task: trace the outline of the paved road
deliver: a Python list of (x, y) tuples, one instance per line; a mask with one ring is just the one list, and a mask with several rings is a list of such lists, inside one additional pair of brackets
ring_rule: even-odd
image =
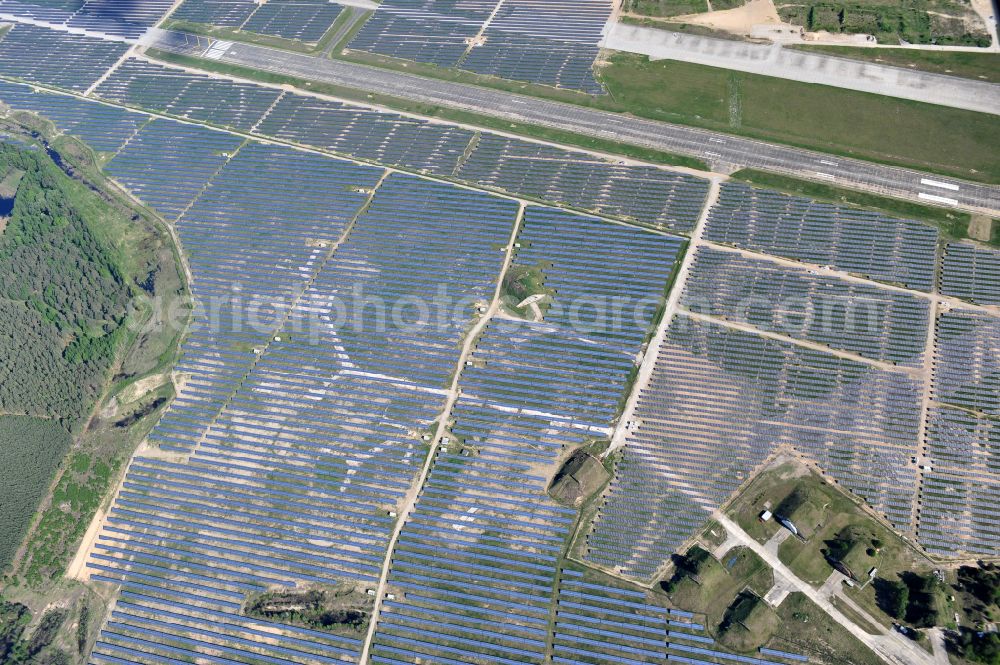
[[(699, 158), (718, 168), (748, 167), (900, 197), (947, 205), (957, 205), (995, 215), (1000, 214), (1000, 187), (935, 176), (915, 171), (762, 142), (710, 131), (644, 119), (458, 83), (443, 81), (343, 61), (329, 60), (255, 45), (228, 43), (210, 51), (215, 60), (261, 70), (486, 115), (518, 123), (531, 124)], [(146, 42), (160, 49), (190, 55), (200, 55), (208, 50), (210, 40), (185, 33), (156, 31)]]
[(1000, 85), (952, 76), (930, 73), (827, 55), (787, 49), (778, 44), (766, 45), (679, 33), (653, 28), (617, 23), (605, 38), (603, 45), (610, 49), (647, 55), (654, 59), (667, 59), (700, 64), (803, 82), (819, 84), (991, 114), (1000, 114)]

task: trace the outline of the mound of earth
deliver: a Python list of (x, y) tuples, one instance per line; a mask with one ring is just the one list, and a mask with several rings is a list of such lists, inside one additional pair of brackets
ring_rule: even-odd
[(557, 501), (565, 505), (574, 506), (579, 506), (584, 499), (600, 489), (609, 479), (608, 471), (598, 459), (581, 450), (576, 450), (567, 460), (556, 474), (548, 490), (550, 496)]

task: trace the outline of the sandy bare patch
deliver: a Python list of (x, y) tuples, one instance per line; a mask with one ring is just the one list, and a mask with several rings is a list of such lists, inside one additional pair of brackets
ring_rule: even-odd
[(90, 572), (85, 565), (96, 544), (97, 539), (104, 525), (107, 515), (104, 509), (99, 509), (95, 514), (72, 561), (66, 571), (67, 578), (83, 581), (89, 580)]
[(970, 238), (981, 241), (989, 241), (992, 236), (993, 225), (994, 223), (992, 219), (988, 217), (980, 215), (972, 215), (968, 227), (968, 234)]
[(143, 396), (169, 382), (171, 377), (169, 373), (163, 373), (146, 377), (131, 384), (121, 391), (117, 397), (118, 404), (130, 404), (142, 398)]
[(749, 35), (756, 25), (765, 24), (772, 25), (783, 24), (772, 0), (750, 0), (745, 5), (731, 9), (673, 17), (671, 21), (705, 26), (735, 34)]

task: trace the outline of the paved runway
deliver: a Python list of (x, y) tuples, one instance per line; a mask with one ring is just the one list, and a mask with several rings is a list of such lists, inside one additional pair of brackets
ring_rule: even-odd
[(814, 83), (992, 114), (1000, 114), (1000, 85), (958, 77), (936, 74), (784, 48), (780, 45), (765, 45), (679, 33), (619, 23), (615, 25), (602, 43), (606, 48), (647, 55), (654, 59), (668, 59), (717, 67), (809, 83)]
[(209, 39), (175, 32), (159, 33), (147, 43), (164, 50), (198, 56), (207, 51), (216, 60), (270, 72), (473, 112), (514, 122), (542, 126), (702, 159), (720, 169), (730, 166), (753, 168), (930, 203), (961, 206), (1000, 216), (1000, 188), (899, 168), (768, 143), (700, 129), (644, 119), (458, 83), (443, 81), (347, 62), (324, 59), (249, 44), (219, 43), (213, 48)]

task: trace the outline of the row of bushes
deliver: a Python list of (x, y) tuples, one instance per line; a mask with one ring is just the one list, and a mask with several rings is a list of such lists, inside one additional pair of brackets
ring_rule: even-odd
[(937, 16), (917, 7), (882, 5), (847, 5), (831, 3), (821, 3), (810, 5), (790, 5), (782, 7), (779, 12), (783, 20), (805, 27), (808, 31), (824, 31), (834, 33), (865, 34), (874, 35), (881, 43), (897, 43), (901, 40), (913, 44), (961, 45), (969, 46), (986, 47), (992, 42), (986, 32), (970, 33), (962, 19)]

